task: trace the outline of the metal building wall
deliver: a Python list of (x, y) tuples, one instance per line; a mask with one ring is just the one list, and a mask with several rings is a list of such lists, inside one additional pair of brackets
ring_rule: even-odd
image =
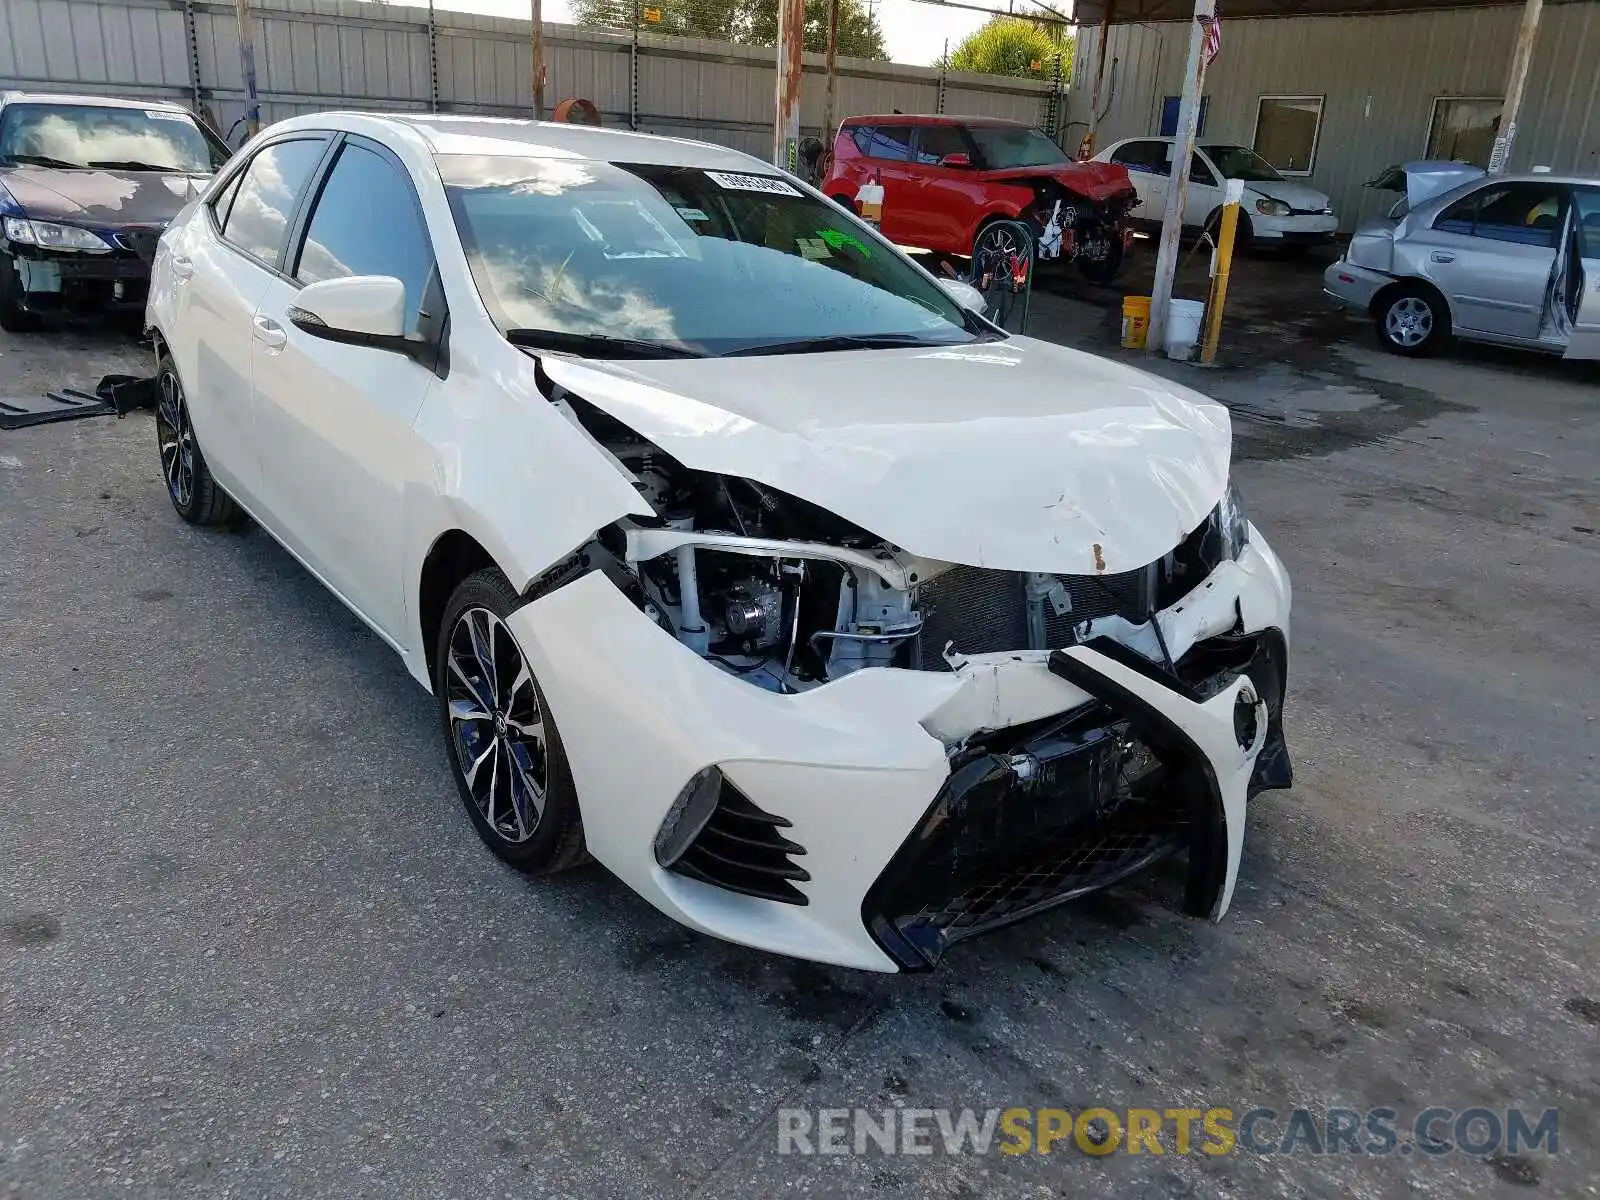
[[(0, 0), (0, 86), (193, 100), (197, 94), (225, 133), (242, 117), (245, 103), (232, 0)], [(428, 110), (435, 102), (427, 8), (347, 0), (252, 0), (256, 67), (263, 123), (322, 108)], [(637, 55), (637, 115), (641, 130), (714, 141), (766, 156), (772, 144), (774, 50), (642, 34)], [(439, 111), (527, 116), (531, 102), (529, 22), (439, 10), (432, 30)], [(1036, 121), (1047, 106), (1050, 84), (955, 73), (942, 81), (938, 70), (842, 58), (838, 85), (839, 113), (948, 111)], [(580, 95), (596, 103), (612, 126), (628, 125), (635, 57), (629, 34), (547, 24), (547, 101)], [(820, 131), (823, 101), (822, 56), (807, 55), (802, 119), (808, 133)]]
[[(1224, 20), (1222, 53), (1207, 73), (1207, 140), (1252, 143), (1258, 97), (1276, 95), (1325, 96), (1324, 111), (1311, 183), (1330, 195), (1345, 230), (1378, 213), (1386, 202), (1361, 186), (1386, 166), (1423, 156), (1435, 97), (1502, 95), (1521, 7), (1496, 7), (1390, 15)], [(1600, 175), (1600, 2), (1545, 5), (1515, 144), (1513, 171), (1543, 163), (1558, 171)], [(1177, 94), (1183, 71), (1188, 26), (1180, 23), (1113, 26), (1108, 43), (1099, 143), (1158, 132), (1163, 95)], [(1099, 29), (1081, 31), (1073, 87), (1068, 94), (1069, 144), (1082, 135), (1089, 119)]]

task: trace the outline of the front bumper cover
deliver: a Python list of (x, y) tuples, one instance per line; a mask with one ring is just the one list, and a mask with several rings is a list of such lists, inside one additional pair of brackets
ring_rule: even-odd
[[(1290, 587), (1280, 564), (1254, 530), (1246, 551), (1158, 618), (1183, 676), (1176, 680), (1114, 643), (969, 657), (950, 672), (867, 669), (797, 696), (769, 694), (716, 669), (656, 627), (601, 574), (586, 575), (516, 611), (507, 621), (531, 659), (573, 769), (590, 853), (652, 904), (683, 924), (723, 938), (789, 955), (866, 969), (893, 970), (929, 966), (948, 943), (1106, 885), (1168, 852), (1187, 847), (1191, 865), (1185, 907), (1216, 919), (1228, 909), (1242, 851), (1246, 800), (1253, 787), (1287, 785), (1280, 716)], [(781, 836), (803, 850), (802, 902), (783, 903), (734, 892), (660, 866), (654, 840), (686, 783), (715, 766), (736, 796), (784, 822)], [(967, 922), (914, 919), (934, 902), (957, 900), (981, 871), (1007, 869), (1020, 850), (1052, 851), (1094, 829), (1094, 821), (1145, 839), (1144, 848), (1106, 850), (1086, 869), (1070, 868), (1017, 903), (966, 905)], [(1172, 786), (1162, 790), (1128, 772), (1136, 803), (1095, 815), (1119, 794), (1106, 780), (1127, 743)], [(1029, 754), (1053, 789), (998, 776), (993, 759)], [(1279, 667), (1275, 683), (1244, 667), (1264, 644)], [(964, 815), (962, 824), (938, 821), (941, 804)], [(941, 852), (934, 825), (951, 831)], [(1058, 754), (1038, 741), (1055, 735)], [(1043, 825), (1052, 840), (1029, 836)]]

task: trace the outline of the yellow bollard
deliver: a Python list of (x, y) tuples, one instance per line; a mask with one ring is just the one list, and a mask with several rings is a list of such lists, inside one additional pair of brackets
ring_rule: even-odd
[(1206, 321), (1200, 360), (1206, 363), (1214, 361), (1218, 347), (1236, 233), (1239, 209), (1243, 191), (1243, 180), (1227, 180), (1225, 187), (1225, 201), (1220, 222), (1218, 243), (1215, 254), (1211, 289), (1207, 304)]

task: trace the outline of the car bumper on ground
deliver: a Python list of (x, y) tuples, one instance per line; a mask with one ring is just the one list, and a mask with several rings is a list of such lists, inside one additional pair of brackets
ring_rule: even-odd
[(1337, 216), (1330, 214), (1308, 214), (1283, 217), (1269, 217), (1250, 213), (1252, 239), (1258, 242), (1291, 245), (1311, 245), (1331, 242), (1338, 228)]
[(1393, 277), (1383, 273), (1354, 265), (1342, 260), (1329, 266), (1324, 273), (1324, 293), (1331, 299), (1350, 310), (1364, 314), (1370, 311), (1373, 299), (1382, 288), (1394, 282)]
[[(532, 660), (571, 764), (590, 853), (655, 906), (683, 924), (729, 940), (807, 959), (884, 971), (932, 966), (947, 945), (1103, 887), (1173, 851), (1189, 851), (1186, 910), (1216, 918), (1227, 909), (1238, 873), (1248, 794), (1290, 781), (1281, 723), (1290, 592), (1282, 565), (1257, 535), (1241, 554), (1158, 618), (1182, 679), (1102, 636), (1060, 651), (973, 655), (948, 672), (866, 669), (797, 696), (766, 693), (709, 664), (655, 626), (600, 573), (592, 573), (518, 610), (508, 622)], [(711, 787), (716, 807), (692, 819), (690, 852), (664, 868), (661, 853), (701, 787)]]

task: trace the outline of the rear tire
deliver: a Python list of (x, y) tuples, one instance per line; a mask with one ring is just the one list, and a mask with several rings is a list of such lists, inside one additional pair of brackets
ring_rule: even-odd
[(203, 526), (223, 525), (236, 519), (239, 511), (233, 500), (217, 484), (210, 472), (195, 436), (182, 384), (170, 355), (163, 352), (158, 360), (156, 426), (160, 463), (169, 498), (180, 517), (188, 523)]
[(521, 872), (553, 874), (586, 860), (580, 808), (571, 772), (555, 723), (526, 655), (504, 621), (524, 603), (499, 569), (487, 568), (467, 577), (452, 593), (441, 622), (435, 656), (434, 689), (447, 753), (460, 797), (480, 838), (498, 857)]
[(1441, 296), (1430, 288), (1414, 283), (1406, 283), (1382, 293), (1374, 306), (1373, 315), (1378, 335), (1385, 348), (1395, 353), (1411, 357), (1432, 354), (1448, 336), (1450, 324), (1448, 311)]
[(24, 292), (20, 275), (12, 255), (0, 252), (0, 329), (10, 333), (26, 333), (38, 330), (41, 324), (37, 315), (25, 310), (22, 305)]

